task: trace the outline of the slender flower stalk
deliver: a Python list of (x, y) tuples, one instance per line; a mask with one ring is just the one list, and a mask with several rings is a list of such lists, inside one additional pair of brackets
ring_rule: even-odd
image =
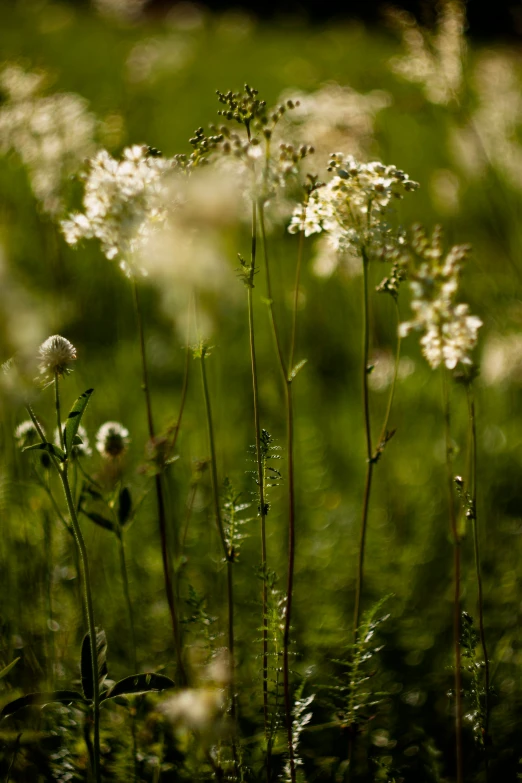
[(484, 623), (483, 590), (477, 514), (477, 453), (475, 399), (472, 384), (466, 386), (470, 432), (470, 477), (469, 481), (471, 497), (471, 504), (475, 563), (478, 598), (479, 631), (484, 661), (484, 686), (485, 690), (484, 701), (484, 726), (486, 750), (486, 778), (488, 774), (488, 765), (487, 744), (489, 736), (489, 702), (490, 680), (490, 670)]
[(122, 530), (118, 530), (118, 543), (120, 562), (120, 567), (125, 599), (129, 620), (129, 626), (131, 634), (131, 642), (133, 654), (133, 671), (138, 672), (137, 661), (137, 649), (135, 629), (134, 619), (130, 594), (128, 575), (126, 560), (124, 538), (124, 534)]
[(453, 465), (451, 435), (451, 416), (446, 367), (442, 366), (442, 384), (446, 461), (447, 484), (448, 490), (448, 505), (450, 528), (453, 546), (454, 611), (453, 616), (454, 653), (455, 724), (456, 738), (456, 775), (457, 783), (463, 783), (462, 735), (462, 722), (463, 718), (462, 705), (461, 660), (460, 633), (461, 601), (460, 587), (461, 579), (461, 540), (458, 532), (453, 483)]
[[(178, 672), (181, 684), (186, 683), (187, 678), (183, 661), (179, 624), (171, 574), (171, 568), (168, 547), (165, 502), (162, 482), (160, 473), (156, 473), (154, 477), (158, 512), (158, 518), (166, 595), (169, 608), (177, 662)], [(142, 386), (145, 396), (148, 429), (150, 442), (154, 442), (155, 434), (151, 399), (148, 378), (148, 371), (144, 330), (137, 283), (133, 275), (132, 280), (133, 294), (139, 337), (140, 352), (142, 368)]]
[[(293, 720), (289, 676), (289, 651), (295, 563), (295, 501), (294, 478), (294, 431), (292, 385), (294, 375), (290, 366), (286, 364), (283, 356), (281, 340), (274, 313), (269, 260), (264, 215), (264, 205), (259, 203), (259, 212), (261, 232), (263, 243), (269, 315), (277, 356), (285, 391), (287, 456), (288, 462), (288, 565), (285, 616), (283, 639), (283, 683), (290, 776), (292, 783), (296, 782), (296, 771), (293, 736)], [(294, 326), (289, 355), (292, 359), (295, 351), (295, 342), (296, 330)], [(296, 276), (296, 286), (299, 287), (299, 276)], [(300, 256), (297, 269), (301, 268)], [(294, 312), (293, 323), (297, 320)], [(294, 306), (299, 301), (295, 297)]]
[[(79, 552), (83, 579), (84, 593), (92, 668), (93, 692), (93, 716), (94, 732), (93, 755), (93, 772), (96, 783), (101, 783), (100, 752), (100, 705), (98, 659), (94, 613), (88, 556), (69, 482), (68, 473), (68, 460), (61, 468), (55, 456), (51, 454), (51, 459), (60, 478), (64, 492), (74, 534)], [(45, 436), (30, 406), (27, 404), (27, 410), (42, 441), (46, 442)], [(55, 396), (59, 400), (59, 393)]]
[[(230, 716), (235, 722), (236, 716), (235, 670), (234, 606), (233, 581), (233, 571), (235, 555), (234, 550), (227, 544), (220, 507), (215, 442), (211, 403), (206, 373), (205, 361), (209, 351), (202, 343), (199, 352), (203, 393), (204, 397), (207, 423), (207, 427), (211, 461), (211, 484), (215, 518), (227, 568), (228, 635), (228, 643), (230, 662), (229, 696), (230, 700)], [(240, 770), (236, 744), (233, 740), (232, 747), (236, 772)]]

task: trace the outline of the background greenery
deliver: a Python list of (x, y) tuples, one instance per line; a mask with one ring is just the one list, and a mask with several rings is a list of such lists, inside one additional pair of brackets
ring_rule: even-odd
[[(186, 151), (194, 128), (216, 120), (215, 89), (236, 89), (245, 81), (256, 86), (270, 104), (291, 87), (308, 92), (331, 80), (363, 92), (384, 88), (394, 97), (392, 104), (377, 115), (373, 156), (403, 168), (422, 188), (399, 206), (400, 222), (443, 223), (449, 242), (472, 242), (475, 251), (464, 278), (465, 299), (484, 321), (478, 355), (492, 336), (518, 334), (521, 321), (521, 191), (494, 166), (475, 179), (462, 172), (448, 144), (449, 130), (463, 120), (458, 111), (428, 103), (420, 89), (397, 79), (387, 65), (400, 46), (393, 33), (356, 24), (308, 27), (297, 24), (263, 25), (238, 12), (204, 16), (193, 26), (163, 16), (120, 25), (75, 4), (18, 2), (1, 4), (0, 45), (1, 58), (52, 72), (54, 90), (81, 93), (105, 124), (104, 145), (115, 154), (129, 143), (147, 143), (169, 155)], [(428, 368), (413, 336), (405, 341), (404, 352), (414, 363), (414, 371), (399, 381), (391, 424), (398, 429), (378, 467), (370, 515), (364, 607), (389, 593), (389, 618), (380, 631), (383, 648), (375, 674), (378, 689), (389, 694), (368, 725), (363, 742), (374, 756), (387, 755), (406, 781), (449, 780), (453, 764), (453, 722), (451, 714), (452, 561), (445, 489), (440, 376)], [(79, 350), (75, 371), (62, 387), (66, 405), (90, 385), (96, 389), (85, 420), (90, 437), (104, 420), (119, 420), (130, 430), (132, 441), (124, 472), (135, 497), (148, 493), (126, 540), (141, 669), (174, 672), (151, 479), (138, 468), (145, 463), (146, 423), (130, 285), (93, 243), (72, 251), (46, 216), (39, 213), (24, 170), (15, 155), (0, 159), (0, 274), (4, 301), (0, 314), (0, 359), (7, 360), (17, 345), (17, 329), (32, 328), (36, 346), (51, 333), (64, 334)], [(294, 625), (294, 671), (310, 676), (307, 692), (316, 692), (313, 725), (332, 722), (326, 688), (350, 639), (357, 545), (365, 465), (360, 391), (361, 279), (341, 272), (321, 279), (305, 264), (297, 356), (309, 361), (295, 382), (297, 515), (297, 548)], [(64, 688), (77, 677), (78, 649), (83, 630), (76, 602), (77, 581), (73, 555), (45, 495), (33, 485), (29, 458), (18, 453), (11, 433), (25, 412), (7, 399), (1, 410), (0, 510), (0, 664), (22, 657), (2, 686), (1, 702), (44, 686), (51, 634), (60, 664), (57, 677)], [(522, 748), (521, 634), (522, 433), (521, 378), (513, 356), (513, 371), (496, 384), (478, 380), (479, 522), (483, 544), (486, 622), (494, 684), (491, 721), (494, 780), (515, 780)], [(228, 475), (247, 500), (255, 487), (250, 475), (253, 428), (245, 295), (233, 274), (237, 252), (248, 253), (248, 233), (229, 236), (232, 298), (210, 293), (204, 301), (214, 323), (208, 364), (215, 414), (220, 478)], [(257, 524), (254, 520), (235, 571), (240, 718), (244, 736), (254, 735), (260, 728), (259, 669), (260, 583), (255, 574), (260, 560)], [(163, 309), (155, 284), (143, 284), (155, 417), (160, 431), (177, 420), (186, 348), (177, 313)], [(110, 675), (116, 680), (131, 672), (131, 656), (115, 539), (83, 519), (94, 574), (97, 622), (108, 635)], [(190, 583), (204, 596), (222, 634), (225, 630), (225, 580), (211, 508), (208, 472), (202, 475), (178, 583), (183, 603)], [(173, 542), (184, 521), (195, 461), (208, 456), (197, 364), (191, 360), (188, 399), (177, 448), (179, 459), (168, 471), (169, 521)], [(55, 747), (43, 715), (11, 719), (0, 726), (5, 777), (17, 733), (25, 729), (12, 780), (51, 780), (46, 760)], [(263, 426), (284, 446), (284, 412), (260, 277), (256, 299)], [(343, 733), (335, 726), (302, 735), (307, 780), (332, 780), (345, 751)], [(297, 240), (279, 231), (272, 238), (278, 315), (288, 335)], [(284, 586), (286, 570), (285, 451), (279, 467), (283, 476), (268, 519), (270, 563)], [(121, 779), (128, 760), (119, 747), (129, 742), (121, 728), (124, 712), (104, 716), (106, 768), (111, 779)], [(393, 350), (396, 335), (392, 303), (377, 295), (372, 298), (373, 352)], [(150, 39), (166, 42), (161, 62), (145, 80), (131, 80), (126, 62), (136, 44)], [(152, 780), (164, 729), (143, 704), (143, 777)], [(452, 387), (456, 471), (465, 473), (467, 420), (464, 390)], [(460, 202), (453, 208), (433, 197), (433, 174), (440, 170), (457, 172)], [(463, 606), (476, 616), (472, 540), (464, 538)], [(55, 631), (49, 631), (46, 595), (48, 556), (44, 544), (44, 518), (54, 527), (52, 568)], [(464, 752), (470, 780), (483, 780), (483, 769), (467, 723)], [(49, 432), (53, 429), (52, 391), (46, 390), (36, 406)], [(75, 746), (74, 775), (81, 776), (87, 762), (80, 735)], [(372, 393), (376, 423), (385, 410), (386, 392)], [(167, 52), (185, 46), (185, 60), (169, 65)], [(174, 764), (163, 769), (161, 780), (178, 780)], [(374, 779), (361, 754), (360, 780)], [(97, 453), (89, 464), (92, 473), (103, 471)], [(470, 51), (470, 67), (483, 52), (477, 46)], [(373, 270), (375, 286), (384, 275), (378, 267)], [(403, 296), (400, 306), (405, 319), (409, 309)], [(166, 762), (176, 761), (167, 743)], [(187, 628), (187, 644), (196, 635)]]

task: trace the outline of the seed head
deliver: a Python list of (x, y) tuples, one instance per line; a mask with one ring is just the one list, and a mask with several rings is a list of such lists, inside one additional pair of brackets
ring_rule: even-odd
[(39, 366), (41, 375), (49, 382), (54, 381), (56, 375), (61, 376), (68, 375), (72, 370), (70, 365), (77, 357), (75, 348), (70, 341), (59, 335), (53, 335), (46, 340), (40, 347), (38, 352), (40, 360)]
[(130, 442), (129, 431), (118, 422), (105, 422), (99, 429), (96, 436), (96, 448), (101, 455), (107, 459), (114, 459), (124, 454), (127, 449)]

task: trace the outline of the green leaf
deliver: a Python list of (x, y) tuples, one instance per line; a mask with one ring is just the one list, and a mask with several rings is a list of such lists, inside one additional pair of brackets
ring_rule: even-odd
[(150, 673), (142, 673), (125, 678), (117, 683), (105, 694), (101, 697), (101, 701), (122, 696), (142, 694), (148, 692), (161, 691), (175, 687), (175, 682), (168, 677), (160, 674)]
[(20, 659), (20, 657), (18, 657), (15, 659), (3, 669), (0, 672), (0, 679), (4, 678), (7, 675)]
[(63, 450), (59, 447), (51, 443), (45, 442), (41, 442), (24, 448), (23, 451), (38, 450), (42, 450), (53, 455), (61, 461), (64, 461), (66, 456)]
[(119, 499), (118, 516), (120, 525), (124, 526), (129, 519), (131, 514), (132, 508), (132, 500), (130, 490), (125, 486), (121, 491), (119, 495)]
[(85, 702), (84, 696), (79, 691), (65, 690), (32, 693), (19, 698), (5, 705), (0, 714), (0, 720), (15, 713), (22, 708), (30, 706), (42, 706), (53, 702), (68, 703), (76, 701)]
[[(90, 641), (90, 637), (87, 633), (82, 641), (81, 654), (81, 673), (82, 687), (85, 698), (91, 700), (93, 699), (94, 692), (92, 670), (92, 663)], [(96, 635), (98, 679), (100, 687), (108, 674), (106, 659), (107, 647), (106, 633), (102, 630), (97, 630)]]
[(88, 389), (81, 395), (74, 404), (67, 418), (64, 429), (64, 434), (65, 450), (68, 457), (70, 455), (79, 426), (86, 407), (94, 390), (92, 389)]
[(293, 380), (303, 367), (304, 367), (308, 360), (307, 359), (303, 359), (294, 366), (291, 371), (289, 375), (289, 380)]
[(115, 531), (115, 526), (112, 521), (107, 519), (101, 515), (95, 512), (88, 512), (83, 509), (82, 508), (82, 512), (92, 521), (101, 527), (111, 531)]

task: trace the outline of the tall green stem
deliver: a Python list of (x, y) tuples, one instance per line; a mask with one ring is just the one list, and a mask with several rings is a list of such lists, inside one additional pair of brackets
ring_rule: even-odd
[(454, 644), (454, 658), (455, 670), (454, 674), (455, 706), (456, 750), (457, 783), (462, 783), (463, 779), (462, 750), (462, 703), (461, 670), (460, 629), (461, 599), (460, 594), (461, 568), (461, 560), (460, 539), (457, 524), (453, 483), (453, 467), (451, 437), (451, 419), (447, 377), (444, 365), (442, 369), (443, 404), (445, 435), (447, 480), (450, 524), (451, 534), (453, 543), (454, 563), (454, 605), (453, 622)]
[[(169, 608), (177, 662), (180, 684), (185, 684), (187, 680), (182, 653), (182, 647), (171, 573), (171, 566), (168, 551), (168, 543), (165, 504), (161, 475), (157, 472), (154, 477), (157, 502), (159, 527), (166, 596)], [(145, 337), (137, 284), (133, 276), (132, 281), (134, 302), (137, 321), (142, 369), (142, 386), (145, 396), (149, 438), (154, 441), (155, 436), (148, 376)]]
[[(484, 623), (483, 590), (477, 514), (477, 453), (476, 430), (475, 401), (472, 388), (470, 384), (467, 388), (467, 397), (471, 439), (470, 460), (470, 489), (473, 514), (472, 518), (474, 545), (474, 550), (478, 600), (479, 632), (484, 660), (484, 683), (485, 687), (484, 706), (484, 720), (485, 744), (489, 740), (489, 702), (490, 680), (490, 670)], [(486, 780), (488, 776), (488, 766), (487, 743), (486, 746)]]
[(56, 417), (58, 433), (59, 443), (62, 449), (64, 449), (64, 439), (62, 430), (61, 419), (61, 409), (60, 404), (59, 383), (58, 374), (56, 371), (54, 374), (55, 408), (56, 410)]
[(129, 621), (129, 626), (131, 634), (131, 641), (133, 653), (133, 671), (138, 672), (137, 663), (137, 650), (135, 630), (134, 620), (129, 585), (124, 542), (124, 533), (120, 530), (117, 535), (119, 548), (120, 563), (121, 575), (123, 584), (125, 600), (126, 602)]
[(364, 418), (366, 450), (366, 473), (358, 553), (357, 574), (353, 626), (354, 642), (356, 637), (360, 621), (361, 600), (363, 585), (365, 549), (368, 515), (374, 464), (371, 431), (371, 422), (369, 400), (368, 372), (369, 354), (369, 320), (368, 271), (369, 261), (366, 253), (363, 249), (362, 259), (363, 263), (363, 332), (362, 355), (362, 387)]
[[(93, 772), (96, 783), (101, 783), (100, 756), (100, 731), (98, 659), (96, 633), (88, 557), (83, 536), (77, 515), (75, 505), (68, 478), (68, 464), (66, 460), (62, 468), (55, 457), (51, 455), (54, 466), (59, 475), (64, 492), (74, 534), (79, 551), (84, 591), (92, 669), (93, 691), (93, 719), (94, 727)], [(42, 442), (47, 440), (30, 406), (26, 407)], [(59, 400), (58, 392), (55, 399)]]
[[(257, 235), (257, 207), (255, 199), (252, 204), (252, 238), (250, 275), (247, 287), (249, 335), (253, 397), (255, 441), (259, 503), (259, 512), (261, 527), (261, 558), (262, 580), (262, 660), (263, 682), (263, 708), (265, 737), (268, 741), (269, 725), (268, 698), (268, 616), (267, 556), (266, 537), (266, 510), (263, 463), (261, 450), (259, 396), (255, 340), (253, 301), (254, 276), (256, 269)], [(270, 780), (270, 749), (267, 742), (267, 779)]]
[[(269, 314), (276, 352), (285, 392), (287, 435), (288, 487), (288, 561), (287, 584), (284, 630), (283, 639), (283, 683), (290, 772), (292, 783), (296, 783), (296, 771), (293, 744), (292, 710), (290, 694), (289, 669), (289, 651), (295, 563), (295, 501), (294, 478), (294, 429), (291, 367), (284, 362), (281, 341), (274, 313), (269, 258), (267, 246), (263, 204), (259, 204), (260, 223), (263, 242)], [(295, 328), (293, 328), (290, 355), (293, 360), (295, 346)], [(299, 275), (296, 274), (296, 289), (299, 285)], [(301, 267), (300, 252), (298, 262), (298, 272)], [(294, 313), (293, 324), (297, 317)], [(294, 301), (297, 307), (297, 297)]]
[(215, 518), (227, 568), (228, 627), (228, 641), (230, 660), (230, 693), (231, 715), (234, 719), (236, 714), (235, 695), (235, 672), (234, 649), (234, 625), (233, 602), (233, 574), (234, 552), (229, 550), (226, 539), (221, 514), (217, 473), (216, 452), (211, 404), (205, 366), (205, 352), (203, 348), (200, 362), (203, 392), (204, 396), (211, 461), (211, 484)]

